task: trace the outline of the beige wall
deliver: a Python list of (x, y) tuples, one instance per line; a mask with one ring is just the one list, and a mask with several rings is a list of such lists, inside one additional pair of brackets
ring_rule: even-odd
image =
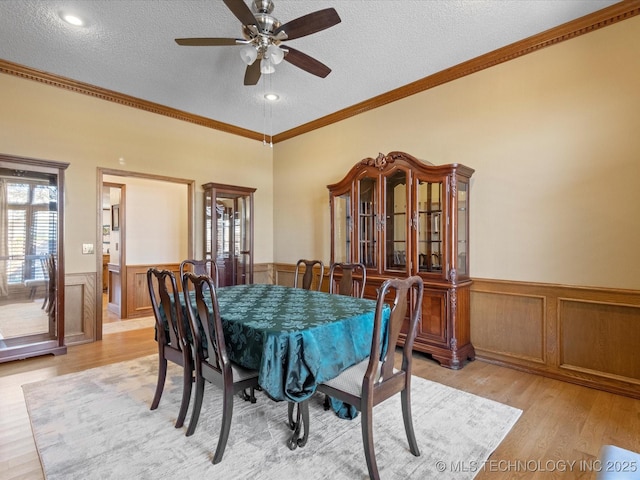
[[(180, 121), (0, 73), (0, 153), (69, 162), (66, 174), (65, 211), (65, 265), (67, 274), (96, 271), (96, 258), (92, 255), (82, 255), (82, 243), (97, 243), (96, 213), (100, 205), (97, 198), (97, 167), (169, 176), (195, 180), (196, 188), (196, 256), (202, 256), (202, 184), (210, 181), (258, 188), (255, 194), (255, 262), (270, 262), (273, 258), (273, 217), (272, 150), (256, 141)], [(149, 204), (149, 214), (160, 216)]]
[(196, 180), (196, 253), (202, 252), (202, 184), (210, 181), (255, 187), (256, 262), (295, 262), (301, 256), (330, 260), (328, 193), (325, 185), (339, 181), (359, 159), (399, 149), (436, 164), (460, 162), (476, 169), (471, 186), (471, 272), (473, 277), (640, 289), (640, 223), (637, 212), (640, 201), (640, 54), (640, 16), (616, 24), (275, 145), (273, 151), (258, 142), (7, 75), (0, 75), (0, 153), (71, 162), (67, 172), (65, 249), (67, 274), (96, 271), (95, 257), (81, 254), (82, 243), (96, 243), (97, 167), (103, 167)]
[(275, 261), (289, 264), (302, 257), (330, 260), (328, 192), (325, 185), (339, 181), (358, 160), (399, 149), (435, 164), (461, 163), (476, 169), (471, 186), (471, 273), (473, 277), (565, 284), (640, 289), (640, 54), (640, 17), (635, 17), (449, 83), (274, 146)]
[[(188, 240), (188, 188), (186, 184), (132, 177), (105, 175), (103, 181), (124, 185), (125, 190), (126, 232), (126, 265), (139, 265), (180, 263), (183, 259), (188, 258), (189, 249)], [(160, 212), (157, 216), (149, 213), (153, 210)], [(111, 233), (117, 238), (121, 230)], [(115, 241), (111, 246), (117, 254)], [(120, 208), (123, 208), (122, 201), (118, 201)]]

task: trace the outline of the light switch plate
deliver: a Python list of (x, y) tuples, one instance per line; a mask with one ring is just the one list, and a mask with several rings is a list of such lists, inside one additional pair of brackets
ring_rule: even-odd
[(92, 244), (83, 244), (82, 251), (83, 254), (93, 254), (94, 252), (94, 245)]

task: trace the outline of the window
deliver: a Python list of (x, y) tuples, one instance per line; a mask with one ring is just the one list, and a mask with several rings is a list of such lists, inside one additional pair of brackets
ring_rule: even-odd
[(7, 273), (7, 280), (9, 284), (19, 284), (28, 279), (44, 279), (45, 275), (42, 261), (47, 254), (57, 252), (57, 208), (56, 201), (57, 195), (56, 186), (43, 181), (14, 179), (6, 180), (7, 234), (7, 251), (9, 259), (6, 263)]

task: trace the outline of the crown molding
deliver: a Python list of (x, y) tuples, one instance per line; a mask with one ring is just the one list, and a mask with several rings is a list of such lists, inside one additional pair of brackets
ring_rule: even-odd
[[(633, 17), (640, 14), (640, 0), (624, 0), (611, 6), (538, 34), (441, 71), (406, 85), (276, 135), (272, 139), (273, 143), (284, 141), (357, 115), (463, 77), (556, 44)], [(256, 132), (130, 96), (38, 70), (0, 59), (0, 73), (12, 75), (127, 106), (255, 140), (263, 141), (264, 137), (263, 133)]]
[(195, 124), (228, 133), (262, 141), (263, 134), (193, 114), (152, 102), (144, 100), (82, 82), (35, 69), (0, 59), (0, 72), (30, 80), (108, 101)]
[(491, 67), (590, 32), (616, 23), (640, 14), (640, 0), (626, 0), (611, 6), (538, 34), (441, 71), (394, 90), (385, 93), (295, 128), (273, 136), (273, 143), (277, 143), (329, 125), (438, 86)]

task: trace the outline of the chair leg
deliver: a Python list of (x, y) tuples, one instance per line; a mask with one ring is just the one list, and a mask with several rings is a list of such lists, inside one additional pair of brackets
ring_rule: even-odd
[(166, 378), (167, 368), (167, 360), (163, 356), (162, 352), (159, 352), (158, 377), (156, 389), (154, 397), (151, 406), (150, 410), (155, 410), (158, 406), (162, 395), (165, 382)]
[(184, 358), (183, 365), (184, 363), (183, 374), (183, 390), (181, 404), (177, 420), (174, 428), (180, 428), (183, 426), (190, 401), (193, 378), (193, 371), (190, 360), (189, 358)]
[(186, 436), (191, 436), (195, 431), (199, 417), (202, 405), (203, 400), (204, 388), (204, 379), (199, 372), (196, 372), (196, 390), (193, 410), (189, 424), (187, 429)]
[(420, 456), (420, 452), (419, 450), (414, 432), (412, 420), (411, 405), (410, 392), (406, 387), (401, 393), (401, 397), (403, 417), (405, 429), (411, 453), (415, 456)]
[(378, 480), (380, 479), (375, 456), (373, 436), (373, 426), (372, 411), (364, 407), (361, 412), (361, 421), (363, 442), (366, 461), (370, 479), (373, 480)]
[(233, 402), (234, 396), (233, 391), (224, 392), (223, 406), (222, 421), (219, 439), (212, 463), (215, 464), (219, 463), (222, 459), (228, 438), (230, 430), (233, 411)]
[(249, 393), (247, 393), (247, 389), (243, 389), (241, 393), (242, 398), (246, 401), (250, 401), (252, 403), (256, 403), (255, 390), (254, 386), (249, 388)]

